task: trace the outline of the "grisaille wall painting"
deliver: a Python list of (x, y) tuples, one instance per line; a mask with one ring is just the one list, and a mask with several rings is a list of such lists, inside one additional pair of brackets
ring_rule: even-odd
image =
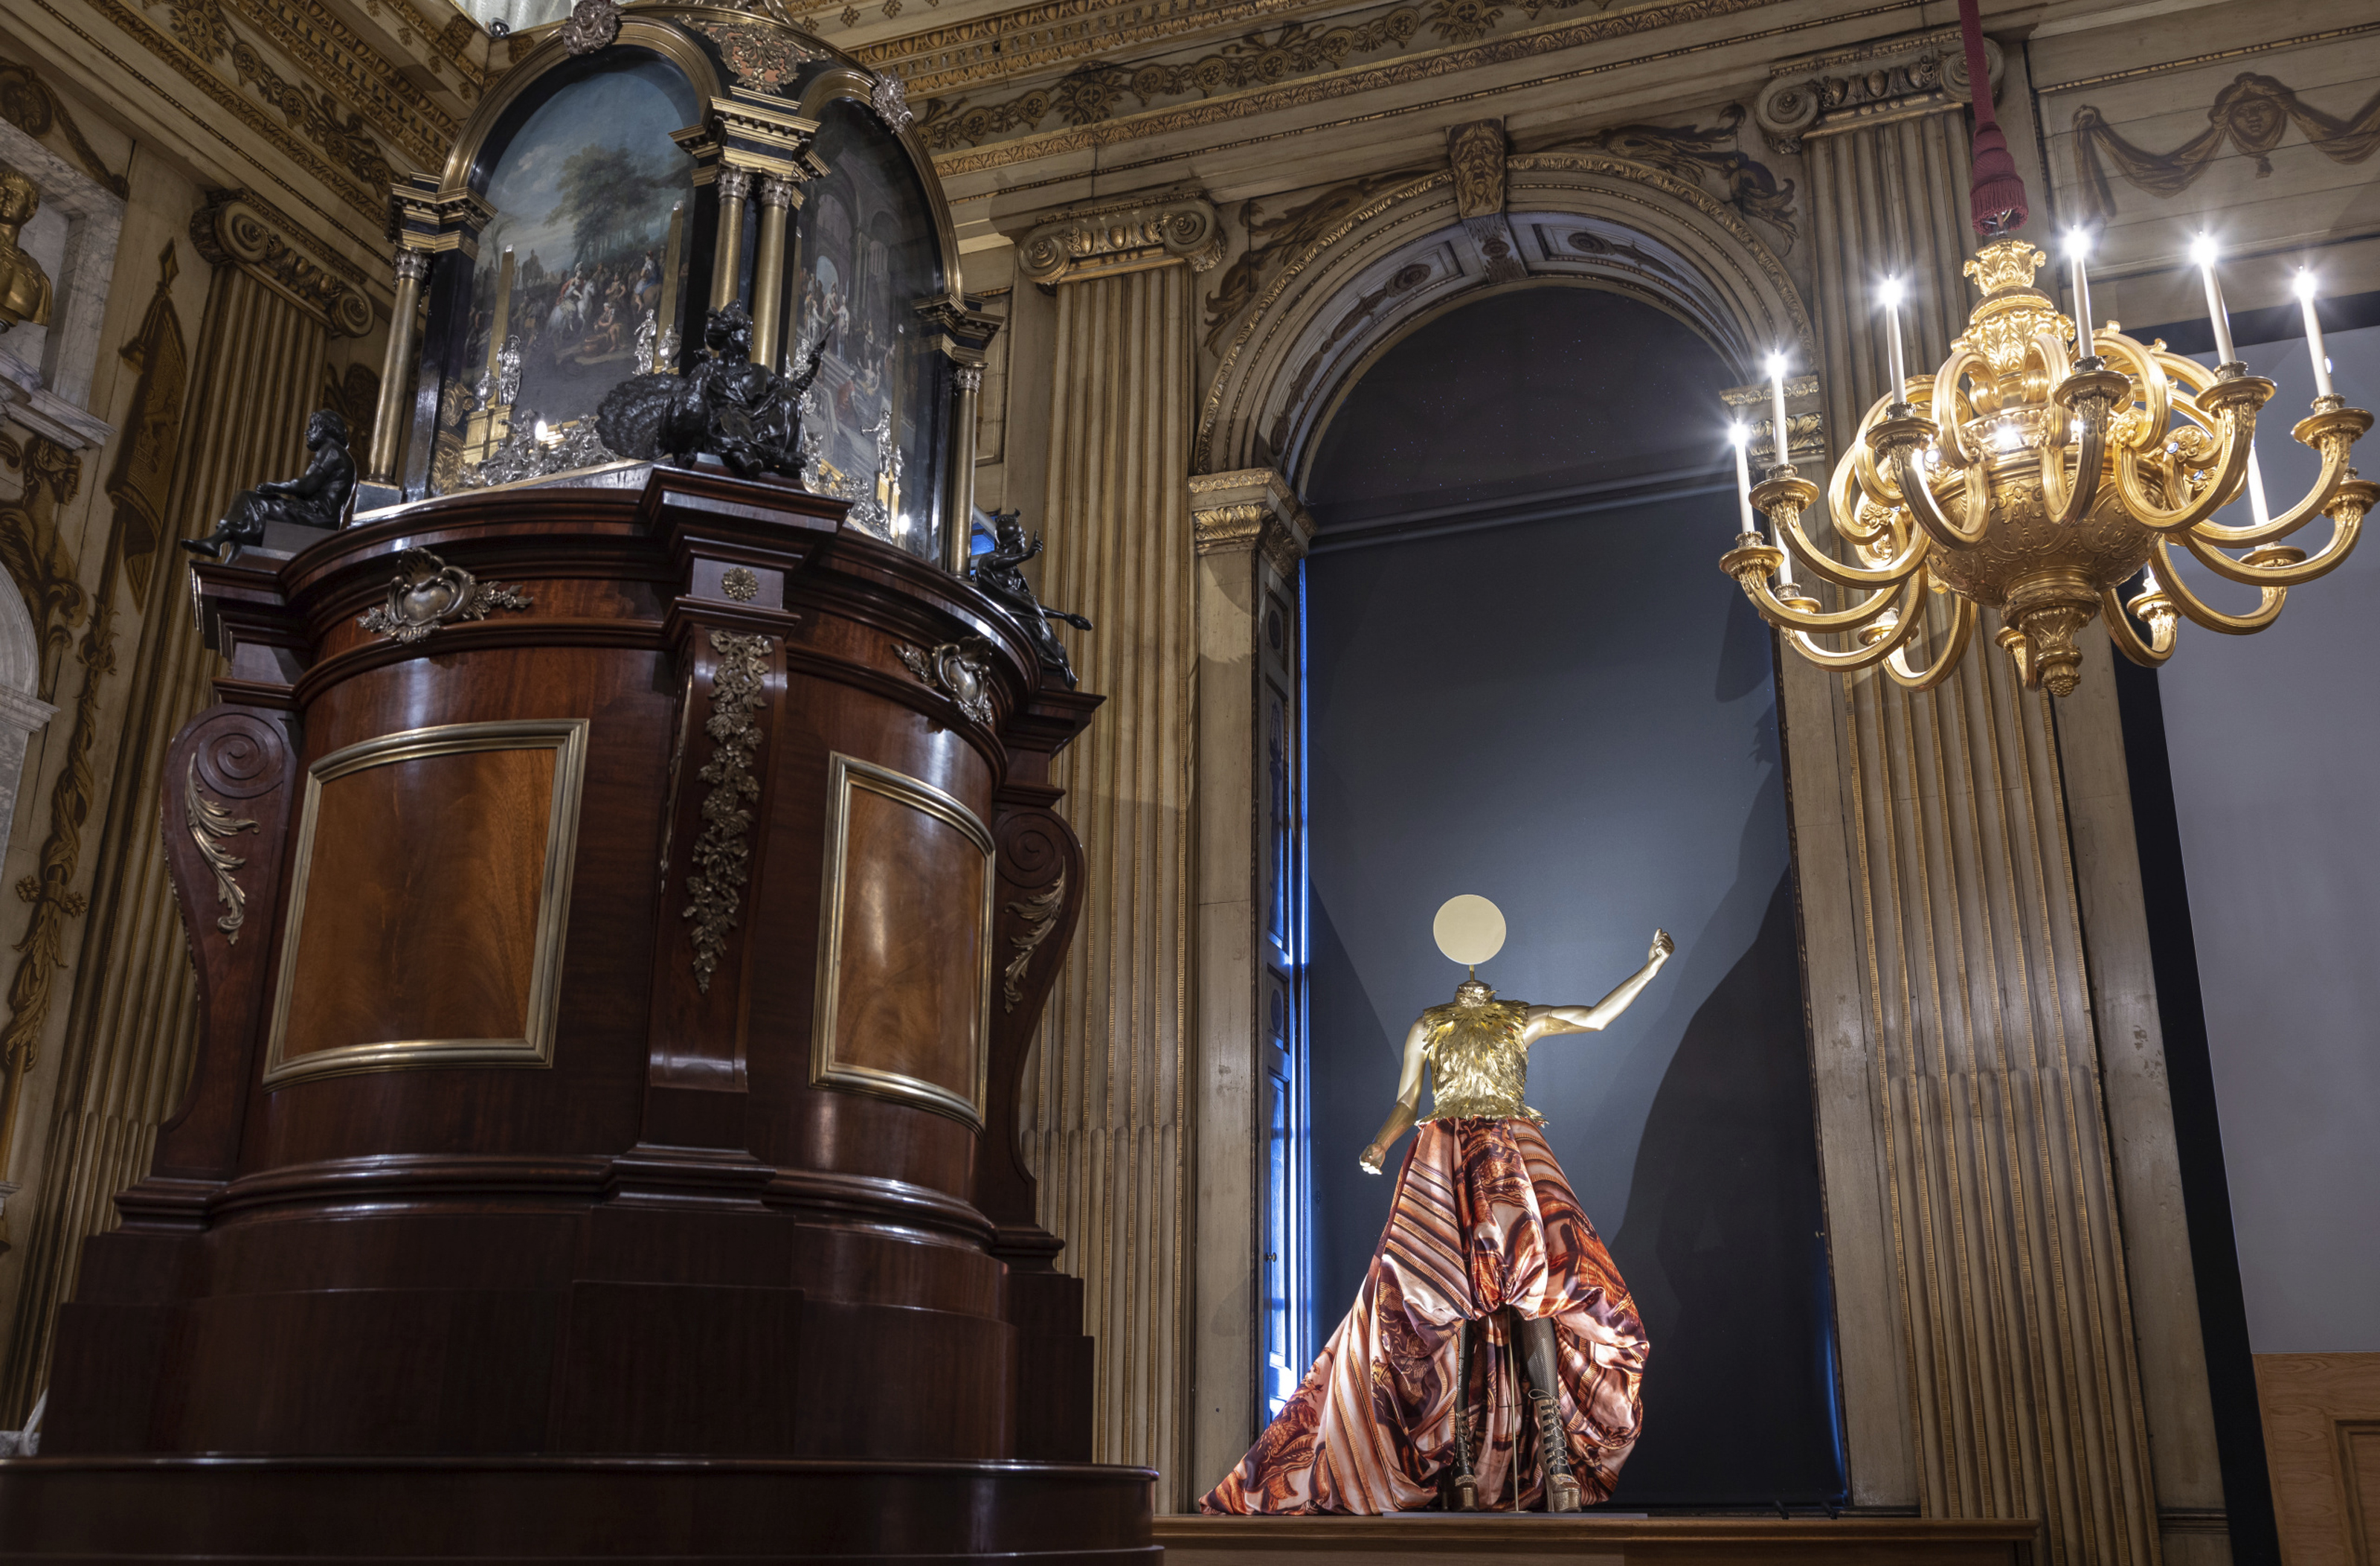
[(853, 520), (907, 548), (920, 548), (938, 532), (948, 367), (916, 304), (942, 291), (932, 209), (898, 142), (859, 104), (838, 101), (824, 111), (815, 146), (830, 173), (806, 184), (795, 221), (788, 276), (791, 362), (796, 370), (822, 334), (826, 348), (805, 424), (806, 440), (816, 439), (812, 473), (816, 489), (855, 501)]
[(700, 117), (693, 93), (677, 69), (656, 56), (621, 54), (559, 89), (531, 111), (498, 157), (484, 194), (497, 214), (480, 238), (463, 377), (467, 397), (450, 398), (445, 422), (462, 439), (464, 463), (481, 461), (523, 418), (561, 428), (590, 417), (610, 387), (636, 372), (685, 310), (686, 226), (693, 207), (692, 163), (670, 137)]

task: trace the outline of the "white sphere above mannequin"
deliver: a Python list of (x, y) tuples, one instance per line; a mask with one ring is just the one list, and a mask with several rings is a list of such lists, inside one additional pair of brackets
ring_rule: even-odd
[(1507, 934), (1506, 919), (1494, 903), (1477, 894), (1461, 894), (1448, 900), (1437, 912), (1433, 925), (1434, 937), (1441, 952), (1452, 961), (1471, 967), (1487, 962), (1500, 952)]

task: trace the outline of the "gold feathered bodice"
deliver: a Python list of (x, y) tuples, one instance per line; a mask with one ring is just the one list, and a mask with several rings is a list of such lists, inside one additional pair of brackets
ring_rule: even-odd
[(1429, 1008), (1421, 1016), (1426, 1028), (1424, 1057), (1431, 1069), (1433, 1110), (1420, 1123), (1473, 1117), (1524, 1118), (1543, 1124), (1544, 1117), (1525, 1105), (1526, 1046), (1523, 1038), (1531, 1007), (1525, 1002), (1492, 1000), (1476, 1006), (1451, 1003)]

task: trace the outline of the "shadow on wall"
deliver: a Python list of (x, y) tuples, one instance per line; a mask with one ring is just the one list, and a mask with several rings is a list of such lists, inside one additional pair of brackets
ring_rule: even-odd
[(1775, 1019), (1802, 1014), (1791, 881), (1780, 876), (1770, 891), (1757, 937), (1694, 1013), (1647, 1111), (1626, 1214), (1610, 1239), (1651, 1337), (1645, 1428), (1613, 1505), (1709, 1500), (1730, 1475), (1766, 1481), (1734, 1499), (1806, 1503), (1843, 1490), (1830, 1353), (1813, 1353), (1832, 1332), (1806, 1056), (1781, 1038)]

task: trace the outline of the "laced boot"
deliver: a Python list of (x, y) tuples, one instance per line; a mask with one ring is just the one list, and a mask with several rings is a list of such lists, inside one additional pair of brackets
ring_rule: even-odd
[(1541, 1465), (1545, 1472), (1546, 1509), (1548, 1512), (1576, 1512), (1583, 1508), (1582, 1489), (1570, 1465), (1567, 1435), (1561, 1425), (1558, 1397), (1532, 1388), (1528, 1396), (1536, 1419)]
[(1452, 1510), (1473, 1513), (1478, 1511), (1478, 1484), (1474, 1469), (1472, 1423), (1467, 1410), (1458, 1410), (1455, 1420), (1456, 1446), (1455, 1470), (1451, 1479)]

